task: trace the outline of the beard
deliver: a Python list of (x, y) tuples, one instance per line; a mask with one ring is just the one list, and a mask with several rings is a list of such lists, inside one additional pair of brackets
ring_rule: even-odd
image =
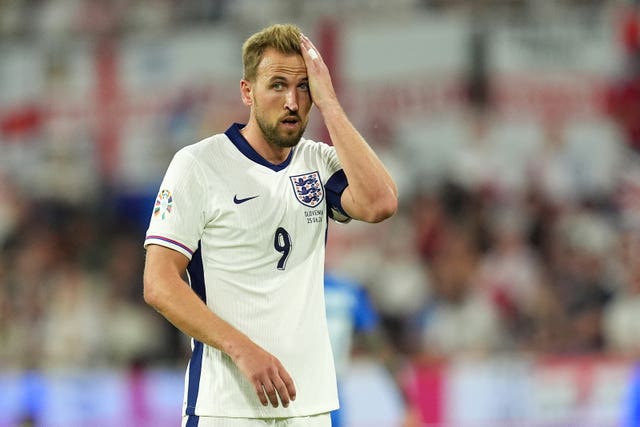
[(298, 144), (306, 128), (306, 124), (300, 120), (301, 126), (298, 131), (280, 131), (278, 128), (280, 121), (278, 121), (273, 124), (269, 123), (258, 115), (256, 115), (256, 120), (267, 142), (281, 148), (286, 148), (293, 147)]

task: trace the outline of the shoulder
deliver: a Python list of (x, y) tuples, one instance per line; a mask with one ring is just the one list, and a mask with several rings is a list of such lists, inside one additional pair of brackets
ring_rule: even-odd
[(311, 140), (312, 139), (301, 138), (297, 146), (301, 148), (299, 149), (308, 150), (323, 150), (329, 149), (333, 148), (329, 145), (323, 142)]
[(223, 134), (216, 134), (203, 139), (199, 141), (181, 148), (175, 153), (172, 162), (187, 168), (197, 168), (209, 163), (220, 157), (220, 151), (226, 146), (225, 141), (228, 142), (228, 138)]
[(303, 138), (302, 138), (296, 147), (297, 152), (299, 157), (303, 158), (308, 161), (312, 160), (324, 162), (329, 162), (336, 156), (334, 148), (326, 143)]
[(199, 141), (186, 146), (180, 149), (175, 155), (190, 156), (195, 158), (199, 158), (203, 155), (209, 153), (223, 145), (224, 141), (228, 141), (228, 137), (224, 133), (220, 133), (205, 138)]

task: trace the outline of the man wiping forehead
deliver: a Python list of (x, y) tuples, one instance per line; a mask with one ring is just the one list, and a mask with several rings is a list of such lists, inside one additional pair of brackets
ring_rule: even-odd
[[(294, 25), (273, 25), (251, 36), (243, 45), (244, 76), (240, 82), (241, 99), (250, 110), (247, 124), (233, 124), (226, 130), (180, 150), (173, 159), (160, 186), (157, 206), (165, 206), (152, 215), (145, 242), (147, 256), (144, 277), (144, 299), (178, 328), (193, 338), (193, 353), (186, 373), (183, 426), (231, 427), (250, 426), (329, 427), (329, 412), (338, 407), (335, 373), (327, 329), (323, 292), (324, 257), (327, 220), (379, 222), (393, 215), (397, 208), (397, 187), (377, 156), (349, 121), (336, 96), (326, 65), (310, 40)], [(334, 146), (303, 138), (313, 104), (319, 110)], [(188, 271), (189, 284), (181, 278)]]

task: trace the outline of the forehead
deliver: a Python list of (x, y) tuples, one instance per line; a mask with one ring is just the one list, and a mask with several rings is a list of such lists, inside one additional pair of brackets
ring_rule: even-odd
[(264, 51), (262, 59), (257, 68), (257, 78), (266, 78), (268, 79), (275, 76), (294, 78), (306, 77), (307, 73), (305, 64), (301, 55), (295, 53), (291, 54), (286, 54), (270, 48)]

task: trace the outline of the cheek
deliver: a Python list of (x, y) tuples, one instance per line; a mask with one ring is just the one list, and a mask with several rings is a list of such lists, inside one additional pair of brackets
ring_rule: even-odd
[(254, 99), (254, 104), (259, 105), (262, 109), (264, 111), (274, 110), (281, 107), (284, 103), (284, 97), (277, 93), (267, 93), (259, 96)]
[(299, 108), (301, 112), (302, 110), (305, 114), (308, 113), (312, 106), (312, 101), (310, 96), (309, 93), (303, 93), (299, 98)]

